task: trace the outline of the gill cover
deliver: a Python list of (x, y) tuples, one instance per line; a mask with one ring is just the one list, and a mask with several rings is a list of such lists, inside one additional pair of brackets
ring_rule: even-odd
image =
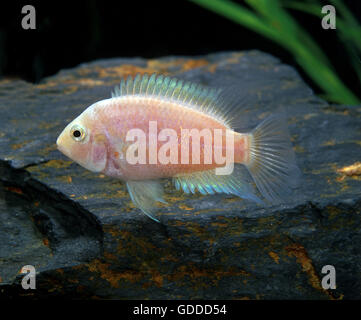
[(94, 139), (89, 156), (89, 169), (94, 172), (100, 172), (104, 170), (106, 166), (107, 158), (107, 150), (105, 141), (105, 137), (103, 135), (99, 135), (94, 137)]

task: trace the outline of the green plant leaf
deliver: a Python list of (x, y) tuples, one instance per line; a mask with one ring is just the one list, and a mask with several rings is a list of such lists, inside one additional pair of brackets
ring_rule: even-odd
[[(247, 3), (254, 11), (228, 0), (189, 0), (195, 3), (206, 8), (258, 33), (277, 43), (292, 54), (296, 61), (310, 77), (325, 93), (334, 102), (350, 104), (356, 104), (360, 103), (359, 99), (341, 81), (333, 69), (326, 55), (312, 38), (285, 9), (280, 0), (246, 0)], [(316, 14), (316, 6), (308, 3), (304, 3), (305, 7), (304, 11), (311, 13)], [(294, 2), (286, 2), (287, 6), (292, 6), (297, 9), (301, 7)], [(347, 36), (354, 37), (358, 34), (355, 31)], [(321, 15), (321, 8), (319, 5), (318, 9)]]

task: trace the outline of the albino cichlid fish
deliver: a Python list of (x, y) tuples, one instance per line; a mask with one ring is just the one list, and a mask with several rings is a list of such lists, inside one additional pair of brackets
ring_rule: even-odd
[(196, 84), (160, 75), (130, 77), (121, 83), (112, 94), (111, 98), (94, 103), (67, 125), (57, 139), (58, 150), (88, 170), (101, 173), (125, 181), (132, 201), (144, 213), (154, 220), (159, 221), (152, 216), (157, 201), (164, 202), (161, 178), (172, 177), (176, 188), (188, 193), (214, 194), (219, 193), (233, 194), (239, 197), (263, 203), (243, 169), (247, 168), (259, 192), (267, 202), (278, 203), (287, 197), (291, 187), (297, 183), (299, 172), (284, 119), (277, 116), (270, 116), (250, 132), (239, 133), (233, 130), (233, 120), (242, 117), (241, 103), (229, 103), (221, 90), (212, 89)]

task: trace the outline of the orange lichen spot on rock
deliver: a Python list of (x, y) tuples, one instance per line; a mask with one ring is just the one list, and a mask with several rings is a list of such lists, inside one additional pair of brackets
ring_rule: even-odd
[(44, 245), (48, 247), (49, 247), (49, 240), (47, 238), (43, 238), (43, 240), (42, 240)]
[(154, 282), (157, 287), (162, 287), (163, 283), (163, 276), (158, 272), (154, 272), (151, 277), (151, 281)]
[(258, 115), (258, 119), (262, 120), (269, 116), (270, 114), (270, 112), (264, 112)]
[(209, 64), (207, 60), (203, 59), (185, 59), (179, 58), (181, 59), (173, 59), (169, 61), (161, 61), (156, 59), (150, 60), (147, 63), (147, 67), (153, 70), (156, 72), (167, 74), (170, 68), (179, 67), (182, 71), (186, 71), (191, 70), (197, 68), (203, 67)]
[(78, 83), (83, 86), (94, 87), (94, 86), (103, 85), (104, 83), (105, 82), (101, 80), (97, 80), (89, 78), (83, 78), (78, 80)]
[(238, 53), (234, 53), (230, 58), (226, 59), (226, 63), (229, 64), (238, 64), (240, 61), (240, 57), (241, 59), (244, 55), (244, 53), (240, 52)]
[(337, 169), (337, 172), (341, 174), (342, 176), (337, 178), (336, 180), (340, 182), (341, 181), (343, 181), (346, 177), (350, 177), (359, 180), (361, 179), (361, 162), (357, 162), (353, 164), (348, 166), (342, 167), (344, 168)]
[(53, 159), (55, 160), (50, 160), (44, 164), (45, 167), (58, 168), (56, 169), (65, 168), (69, 166), (74, 162), (72, 161), (60, 160)]
[(25, 141), (20, 143), (14, 144), (12, 144), (11, 147), (13, 150), (17, 150), (22, 148), (28, 144), (29, 142), (30, 141)]
[(312, 261), (309, 257), (306, 250), (302, 245), (296, 243), (288, 246), (285, 249), (289, 257), (295, 257), (297, 262), (301, 265), (302, 269), (302, 271), (306, 273), (308, 275), (309, 281), (312, 287), (325, 293), (329, 298), (333, 300), (334, 298), (331, 294), (331, 293), (326, 290), (322, 288), (321, 284), (321, 280), (320, 280), (312, 263)]
[(334, 146), (336, 144), (335, 139), (330, 139), (332, 140), (329, 140), (323, 143), (321, 146)]
[(159, 288), (163, 286), (163, 276), (157, 271), (153, 271), (150, 273), (150, 277), (148, 282), (146, 282), (141, 286), (145, 289), (150, 287), (154, 285)]
[(288, 246), (285, 249), (289, 257), (295, 257), (297, 262), (301, 265), (303, 271), (309, 274), (310, 282), (314, 288), (321, 289), (322, 289), (319, 279), (312, 264), (312, 262), (307, 253), (305, 248), (301, 245), (296, 243)]
[(42, 89), (46, 89), (50, 87), (53, 87), (59, 84), (55, 81), (46, 81), (46, 82), (39, 84), (34, 85), (35, 88)]
[(212, 221), (211, 226), (221, 228), (225, 228), (229, 227), (229, 224), (225, 222), (213, 222)]
[(103, 263), (98, 259), (97, 259), (87, 265), (90, 272), (95, 272), (100, 273), (101, 278), (109, 282), (112, 287), (117, 288), (119, 287), (119, 280), (121, 279), (119, 273), (118, 275), (114, 274), (114, 272), (110, 270), (109, 269), (109, 264)]
[(231, 197), (226, 197), (223, 199), (221, 200), (227, 203), (238, 202), (240, 202), (239, 197), (233, 196)]
[(72, 177), (71, 176), (67, 176), (67, 181), (68, 183), (72, 183)]
[(281, 89), (283, 90), (292, 89), (297, 87), (299, 83), (298, 81), (294, 79), (290, 80), (286, 79), (288, 80), (283, 80), (282, 83)]
[(182, 210), (189, 211), (194, 210), (194, 208), (192, 207), (190, 207), (184, 204), (181, 204), (177, 206)]
[(127, 234), (130, 234), (125, 231), (121, 231), (119, 228), (112, 225), (105, 224), (103, 227), (104, 232), (107, 233), (108, 233), (114, 237), (117, 238), (120, 236), (129, 235)]
[(55, 143), (54, 143), (52, 144), (51, 144), (44, 148), (38, 152), (41, 155), (46, 155), (50, 153), (52, 151), (57, 150), (57, 147)]
[[(52, 122), (40, 122), (37, 127), (41, 129), (45, 129), (47, 130), (57, 126), (59, 124), (55, 121), (50, 121)], [(55, 144), (52, 145), (55, 146)]]
[(11, 78), (4, 78), (0, 80), (0, 85), (2, 85), (10, 83), (13, 81)]
[(147, 68), (155, 71), (152, 72), (155, 72), (162, 73), (166, 74), (169, 68), (174, 67), (180, 66), (183, 62), (184, 59), (173, 59), (169, 61), (161, 61), (156, 59), (152, 59), (147, 61)]
[(318, 114), (316, 113), (312, 113), (304, 115), (304, 120), (308, 120), (314, 117), (318, 116)]
[(327, 206), (326, 208), (330, 218), (332, 219), (333, 218), (342, 212), (341, 209), (338, 208), (334, 206)]
[[(192, 284), (196, 287), (200, 286), (205, 287), (216, 285), (218, 285), (219, 281), (224, 279), (226, 277), (241, 277), (239, 276), (247, 277), (251, 276), (251, 274), (243, 270), (232, 267), (228, 269), (223, 270), (217, 269), (201, 269), (192, 264), (187, 265), (183, 265), (178, 267), (172, 274), (167, 276), (168, 281), (185, 281)], [(200, 281), (199, 282), (200, 278), (206, 278), (211, 281)]]
[(179, 192), (176, 192), (180, 195), (178, 196), (173, 195), (175, 194), (171, 195), (173, 194), (165, 194), (164, 197), (167, 202), (171, 203), (175, 203), (179, 201), (184, 201), (185, 199), (185, 198), (184, 194), (183, 194)]
[(87, 66), (83, 66), (76, 69), (77, 76), (78, 75), (79, 75), (83, 77), (84, 78), (85, 76), (90, 74), (94, 72), (93, 69), (93, 68)]
[(133, 77), (139, 73), (141, 74), (148, 73), (152, 73), (157, 72), (157, 70), (150, 68), (145, 68), (132, 65), (130, 65), (125, 64), (119, 66), (102, 68), (100, 67), (96, 67), (95, 70), (98, 74), (100, 78), (116, 78), (117, 80), (122, 77), (133, 76)]
[(170, 254), (166, 254), (166, 255), (160, 257), (161, 262), (168, 262), (172, 261), (174, 262), (178, 262), (178, 260), (174, 255)]
[(279, 264), (279, 259), (280, 259), (277, 253), (276, 253), (272, 251), (271, 252), (270, 250), (269, 255), (275, 262), (275, 263)]
[(197, 68), (203, 67), (209, 64), (207, 60), (203, 59), (190, 59), (185, 61), (182, 66), (182, 70), (185, 71), (191, 70)]
[(71, 283), (78, 284), (79, 282), (79, 280), (77, 279), (67, 279), (67, 281)]
[(60, 273), (58, 274), (64, 275), (64, 270), (60, 268), (55, 270), (57, 271), (56, 272)]
[(94, 259), (91, 263), (87, 264), (87, 266), (90, 272), (95, 272), (99, 273), (101, 278), (105, 280), (114, 288), (119, 288), (119, 281), (124, 280), (133, 283), (139, 282), (142, 277), (141, 273), (130, 270), (119, 272), (110, 269), (110, 264), (102, 262), (98, 259)]
[(11, 186), (7, 186), (6, 188), (5, 186), (5, 189), (11, 192), (16, 193), (21, 195), (24, 194), (22, 189), (18, 187)]
[(76, 289), (77, 292), (80, 293), (84, 292), (86, 288), (84, 285), (78, 285)]
[(210, 64), (207, 69), (210, 73), (214, 73), (216, 70), (218, 66), (218, 64), (216, 63), (212, 63), (214, 64)]
[(298, 137), (297, 133), (296, 135), (292, 135), (290, 139), (291, 139), (292, 143), (293, 142), (297, 141)]
[(349, 114), (349, 110), (345, 109), (343, 110), (340, 108), (338, 108), (333, 106), (329, 106), (322, 109), (322, 110), (325, 114), (334, 113), (345, 116), (348, 116)]
[(297, 153), (304, 153), (305, 151), (305, 149), (301, 146), (297, 145), (293, 147), (294, 151)]
[(222, 60), (216, 63), (209, 64), (207, 68), (208, 71), (212, 73), (214, 73), (219, 66), (227, 66), (231, 67), (232, 64), (238, 64), (240, 60), (241, 57), (245, 55), (242, 53), (233, 53), (232, 56), (224, 60)]
[(108, 260), (115, 260), (118, 258), (113, 254), (108, 252), (104, 252), (104, 258)]
[(67, 86), (63, 91), (64, 94), (71, 94), (75, 92), (79, 89), (79, 87), (75, 85), (71, 85), (73, 86)]

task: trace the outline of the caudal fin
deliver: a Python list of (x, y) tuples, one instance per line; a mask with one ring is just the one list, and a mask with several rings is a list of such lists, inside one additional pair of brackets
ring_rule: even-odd
[(266, 119), (255, 128), (251, 133), (250, 156), (250, 160), (247, 167), (253, 178), (260, 193), (268, 200), (274, 203), (280, 202), (286, 198), (290, 192), (290, 187), (297, 185), (300, 177), (300, 171), (295, 162), (295, 157), (287, 127), (284, 118), (277, 116), (271, 116)]

